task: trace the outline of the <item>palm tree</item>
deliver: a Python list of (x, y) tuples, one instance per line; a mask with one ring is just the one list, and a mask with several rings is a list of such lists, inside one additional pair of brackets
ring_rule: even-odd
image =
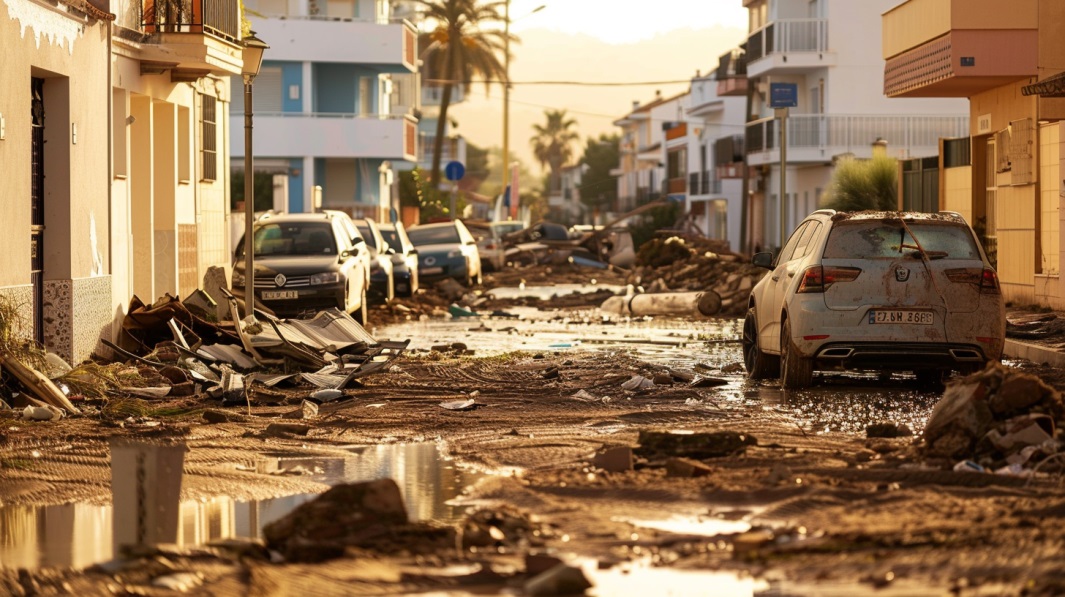
[(440, 163), (449, 107), (454, 85), (461, 85), (464, 92), (468, 92), (475, 78), (483, 78), (487, 94), (492, 82), (505, 80), (506, 73), (500, 57), (504, 51), (504, 32), (500, 30), (481, 30), (488, 22), (503, 22), (504, 17), (501, 11), (506, 1), (494, 1), (484, 4), (476, 0), (416, 0), (426, 7), (425, 15), (427, 20), (436, 23), (436, 28), (424, 38), (426, 72), (443, 84), (430, 179), (435, 185), (440, 179)]
[(836, 165), (829, 188), (820, 202), (821, 207), (834, 209), (839, 211), (882, 210), (890, 211), (898, 209), (898, 164), (897, 159), (882, 155), (878, 155), (868, 160), (845, 158)]
[(573, 119), (567, 119), (565, 110), (545, 110), (547, 120), (546, 125), (533, 125), (536, 135), (531, 138), (531, 142), (535, 156), (540, 163), (541, 167), (549, 166), (549, 179), (548, 192), (559, 190), (561, 185), (561, 168), (573, 158), (573, 152), (572, 143), (579, 139), (578, 133), (570, 129), (578, 123)]

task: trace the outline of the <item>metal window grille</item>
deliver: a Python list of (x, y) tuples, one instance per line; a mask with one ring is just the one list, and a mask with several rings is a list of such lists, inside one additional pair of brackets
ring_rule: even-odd
[[(215, 97), (201, 94), (202, 102), (201, 116), (202, 136), (202, 171), (201, 180), (217, 180), (217, 170), (218, 158), (217, 154), (216, 111), (216, 105), (217, 101)], [(245, 151), (250, 151), (250, 148), (245, 148)]]

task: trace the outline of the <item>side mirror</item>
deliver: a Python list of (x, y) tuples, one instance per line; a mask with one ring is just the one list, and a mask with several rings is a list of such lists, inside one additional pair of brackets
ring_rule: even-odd
[(772, 269), (773, 255), (771, 252), (759, 252), (754, 255), (752, 259), (752, 264), (756, 266), (768, 269)]
[(412, 248), (408, 251), (408, 255), (416, 256), (419, 254), (417, 249), (416, 248)]

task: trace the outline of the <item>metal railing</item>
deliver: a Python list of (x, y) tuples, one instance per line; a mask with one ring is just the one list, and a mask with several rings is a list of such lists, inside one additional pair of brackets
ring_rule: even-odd
[(793, 52), (823, 52), (828, 50), (828, 19), (785, 19), (771, 22), (748, 36), (746, 60), (748, 64), (776, 52), (784, 53)]
[[(924, 115), (870, 116), (791, 115), (788, 119), (788, 149), (831, 149), (837, 153), (868, 149), (878, 138), (889, 142), (889, 148), (910, 150), (917, 148), (938, 147), (939, 139), (965, 136), (969, 130), (969, 118), (964, 116), (928, 116)], [(747, 155), (779, 148), (777, 119), (766, 118), (748, 123), (746, 134)]]
[(238, 0), (142, 0), (142, 27), (146, 33), (204, 33), (232, 41), (238, 41), (240, 37), (240, 8)]

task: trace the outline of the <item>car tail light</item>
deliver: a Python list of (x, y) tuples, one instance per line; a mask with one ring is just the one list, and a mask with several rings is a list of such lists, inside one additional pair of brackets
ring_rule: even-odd
[(494, 250), (497, 248), (495, 244), (496, 243), (487, 243), (484, 247), (488, 250)]
[(1000, 288), (996, 270), (989, 268), (984, 268), (982, 272), (980, 288), (981, 293), (996, 294), (1000, 294)]
[(971, 268), (950, 269), (944, 272), (946, 276), (951, 282), (960, 283), (968, 283), (979, 287), (980, 293), (996, 294), (1000, 294), (1000, 289), (997, 274), (994, 269), (988, 268), (979, 269)]
[(860, 274), (862, 270), (858, 268), (840, 267), (811, 266), (804, 271), (798, 288), (797, 293), (823, 293), (836, 282), (849, 282), (855, 280)]

